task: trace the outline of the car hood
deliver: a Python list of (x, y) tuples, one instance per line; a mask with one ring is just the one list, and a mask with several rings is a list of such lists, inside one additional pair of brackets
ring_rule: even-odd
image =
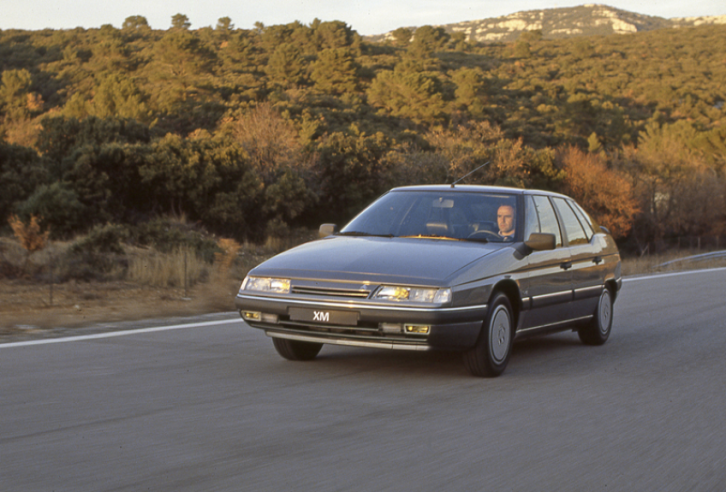
[(274, 257), (258, 266), (250, 273), (254, 275), (315, 279), (365, 281), (381, 281), (436, 285), (442, 285), (458, 271), (467, 265), (505, 246), (499, 243), (486, 243), (416, 238), (347, 237), (337, 236), (306, 243)]

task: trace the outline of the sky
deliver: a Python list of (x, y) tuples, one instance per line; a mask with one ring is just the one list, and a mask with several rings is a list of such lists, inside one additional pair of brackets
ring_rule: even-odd
[[(579, 6), (588, 2), (540, 0), (408, 0), (385, 1), (381, 0), (352, 1), (342, 0), (206, 0), (116, 0), (109, 2), (101, 0), (0, 0), (0, 29), (22, 29), (26, 30), (88, 28), (97, 28), (107, 23), (120, 28), (125, 18), (134, 15), (144, 16), (152, 28), (164, 30), (170, 28), (172, 16), (180, 12), (188, 17), (193, 29), (216, 25), (219, 18), (229, 17), (236, 28), (251, 29), (257, 21), (267, 25), (284, 24), (295, 21), (309, 24), (316, 18), (325, 21), (339, 20), (345, 22), (361, 35), (381, 34), (402, 27), (416, 27), (424, 25), (437, 25), (496, 17), (520, 11)], [(726, 15), (726, 0), (609, 0), (606, 5), (633, 12), (668, 18), (681, 17)]]

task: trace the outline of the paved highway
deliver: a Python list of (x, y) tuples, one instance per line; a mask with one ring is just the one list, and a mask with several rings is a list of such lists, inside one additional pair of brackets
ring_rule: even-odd
[(100, 337), (30, 345), (0, 344), (0, 491), (98, 491), (333, 490), (680, 491), (725, 491), (726, 479), (726, 270), (627, 280), (616, 303), (615, 323), (610, 341), (603, 347), (584, 347), (573, 332), (516, 343), (508, 369), (501, 378), (487, 380), (470, 377), (456, 354), (395, 352), (326, 346), (315, 362), (295, 363), (278, 358), (268, 337), (236, 320), (176, 329), (114, 333)]

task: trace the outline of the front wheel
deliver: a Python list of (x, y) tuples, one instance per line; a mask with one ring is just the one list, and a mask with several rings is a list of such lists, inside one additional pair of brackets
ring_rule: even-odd
[(306, 361), (314, 359), (320, 351), (323, 344), (317, 343), (297, 341), (279, 338), (273, 338), (272, 340), (275, 348), (279, 355), (288, 360), (295, 361)]
[(609, 337), (613, 320), (613, 306), (612, 295), (609, 289), (605, 287), (599, 299), (594, 317), (588, 325), (581, 327), (578, 331), (579, 338), (585, 345), (601, 345), (605, 343)]
[(490, 308), (475, 347), (463, 353), (464, 363), (467, 369), (472, 375), (480, 377), (495, 377), (500, 375), (505, 369), (509, 360), (513, 341), (513, 316), (510, 302), (506, 295), (499, 293), (491, 300)]

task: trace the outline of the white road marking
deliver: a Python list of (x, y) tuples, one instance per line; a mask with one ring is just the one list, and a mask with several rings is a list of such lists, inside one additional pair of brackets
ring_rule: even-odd
[(644, 280), (660, 279), (662, 278), (701, 273), (706, 273), (722, 271), (726, 271), (726, 267), (721, 267), (719, 268), (704, 269), (698, 270), (694, 270), (679, 272), (649, 275), (645, 276), (640, 276), (623, 278), (623, 282), (630, 282)]
[(11, 348), (24, 346), (39, 345), (79, 341), (97, 339), (118, 337), (146, 333), (185, 329), (234, 323), (238, 322), (242, 323), (242, 319), (236, 319), (232, 319), (212, 321), (197, 323), (163, 326), (126, 330), (68, 337), (26, 341), (0, 344), (0, 349), (5, 348)]

